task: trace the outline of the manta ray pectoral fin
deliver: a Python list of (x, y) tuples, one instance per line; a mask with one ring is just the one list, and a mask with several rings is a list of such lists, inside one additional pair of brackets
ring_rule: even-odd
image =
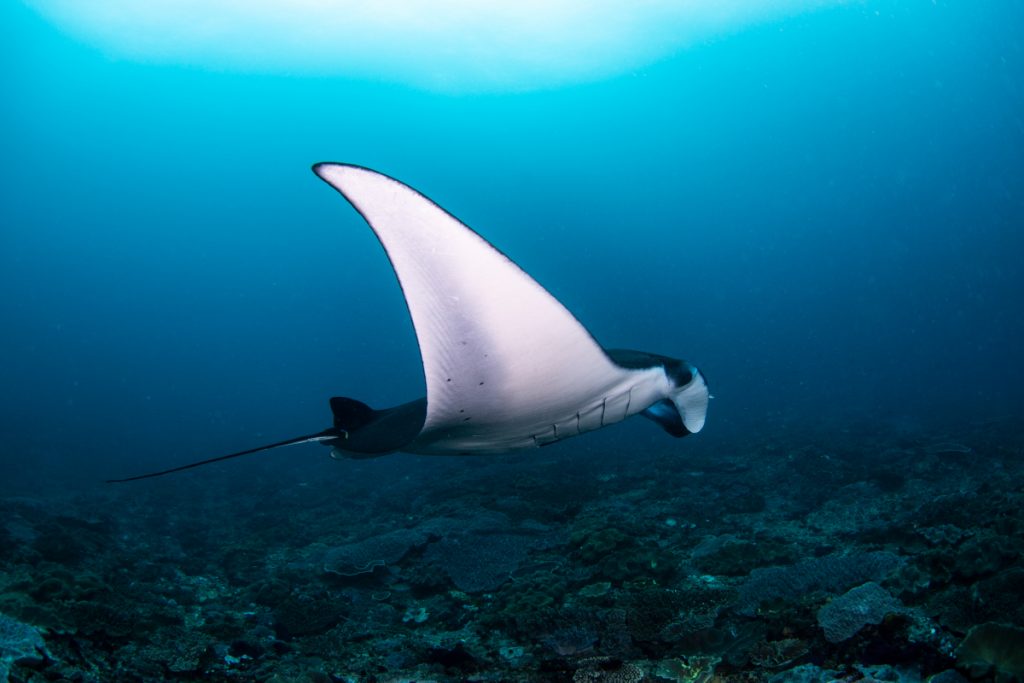
[[(347, 164), (321, 163), (313, 167), (317, 175), (343, 195), (368, 223), (383, 246), (399, 280), (412, 320), (422, 357), (427, 399), (420, 414), (419, 430), (406, 444), (390, 443), (392, 450), (410, 449), (437, 454), (498, 452), (536, 445), (531, 435), (605, 396), (609, 388), (625, 382), (629, 373), (616, 366), (581, 323), (554, 297), (508, 257), (473, 230), (416, 190), (394, 179), (371, 170)], [(356, 431), (339, 449), (355, 450)]]

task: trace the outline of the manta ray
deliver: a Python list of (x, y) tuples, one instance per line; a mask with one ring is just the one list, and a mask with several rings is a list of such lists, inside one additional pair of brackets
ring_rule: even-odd
[(623, 421), (638, 414), (654, 421), (675, 438), (702, 430), (709, 400), (708, 385), (699, 370), (687, 361), (640, 351), (603, 348), (566, 307), (496, 247), (427, 197), (402, 182), (368, 168), (342, 163), (317, 163), (312, 170), (340, 193), (368, 223), (386, 252), (404, 293), (420, 348), (427, 396), (391, 408), (376, 409), (349, 397), (330, 397), (333, 425), (322, 431), (170, 469), (112, 481), (119, 482), (145, 479), (279, 447), (315, 442), (331, 446), (333, 457), (366, 458), (397, 452), (432, 455), (494, 454), (541, 447)]

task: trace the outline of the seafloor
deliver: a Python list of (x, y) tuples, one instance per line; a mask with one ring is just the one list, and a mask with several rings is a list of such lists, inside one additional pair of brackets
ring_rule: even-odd
[(13, 681), (574, 681), (1011, 681), (1024, 679), (1024, 430), (1017, 419), (933, 429), (870, 422), (782, 428), (712, 449), (698, 437), (668, 445), (660, 454), (601, 452), (601, 438), (505, 458), (434, 459), (404, 456), (336, 463), (298, 449), (152, 481), (109, 487), (96, 494), (19, 496), (0, 500), (0, 673)]

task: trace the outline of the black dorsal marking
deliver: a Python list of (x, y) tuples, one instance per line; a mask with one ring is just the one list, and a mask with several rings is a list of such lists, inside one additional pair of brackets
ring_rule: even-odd
[(367, 425), (374, 419), (376, 411), (366, 404), (354, 399), (343, 397), (331, 397), (330, 406), (333, 417), (333, 423), (335, 427), (347, 430), (351, 432)]

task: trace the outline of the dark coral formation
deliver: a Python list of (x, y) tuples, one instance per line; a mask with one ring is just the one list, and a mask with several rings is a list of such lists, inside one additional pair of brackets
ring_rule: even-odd
[(998, 681), (1024, 680), (1024, 628), (989, 622), (973, 627), (969, 632), (957, 651), (958, 664), (965, 670), (977, 676), (992, 674)]
[(263, 461), (72, 497), (0, 499), (0, 671), (17, 681), (193, 680), (258, 681), (718, 681), (1019, 681), (1024, 621), (1024, 449), (1020, 425), (1002, 424), (947, 434), (821, 429), (726, 445), (708, 439), (665, 453), (580, 453), (569, 448), (505, 457), (448, 460), (399, 456), (362, 462)]
[(818, 612), (817, 618), (827, 640), (832, 643), (838, 643), (850, 639), (866, 626), (880, 624), (887, 616), (904, 612), (904, 607), (883, 588), (874, 582), (869, 582), (850, 590), (826, 603)]
[(764, 602), (783, 600), (792, 601), (815, 592), (835, 593), (864, 581), (884, 579), (899, 566), (900, 558), (893, 553), (884, 551), (869, 552), (838, 553), (818, 558), (812, 558), (790, 565), (753, 569), (740, 587), (736, 607), (739, 612), (750, 615)]

